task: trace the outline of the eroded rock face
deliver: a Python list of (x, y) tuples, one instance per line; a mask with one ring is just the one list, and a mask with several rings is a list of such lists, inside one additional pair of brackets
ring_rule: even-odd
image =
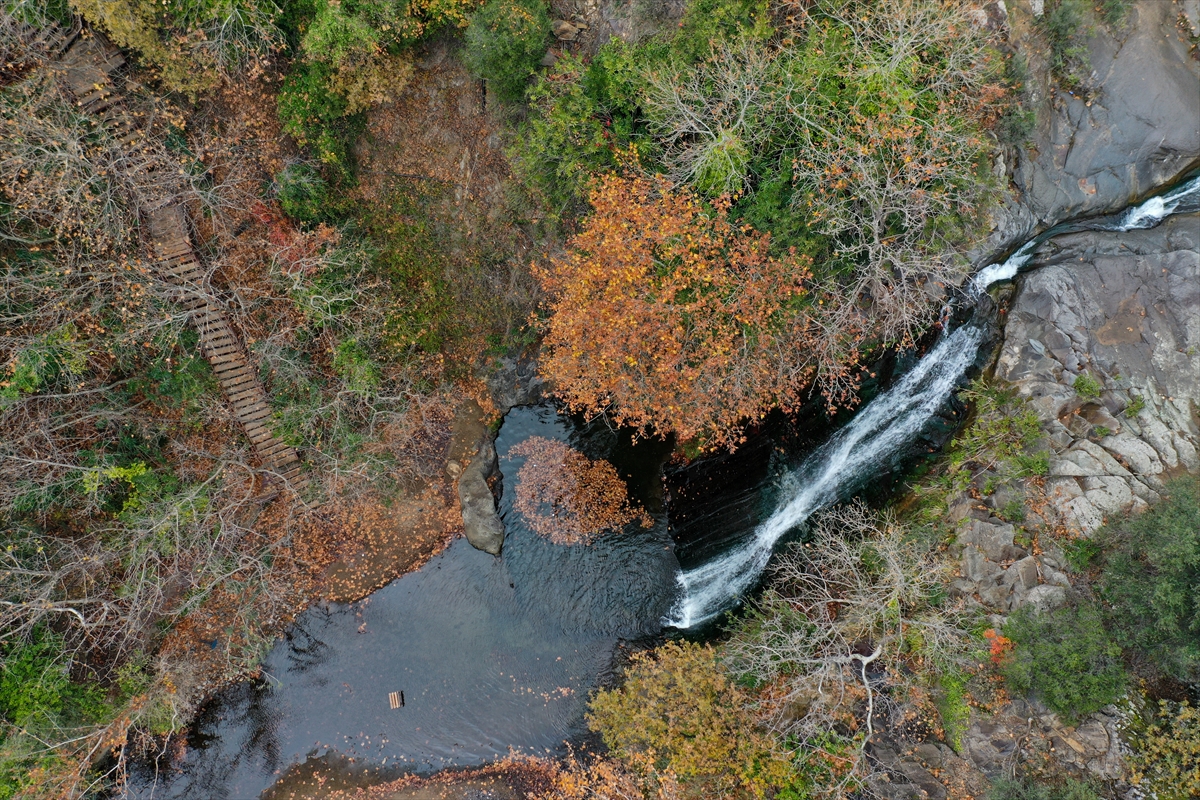
[[(1153, 230), (1118, 233), (1084, 233), (1061, 237), (1048, 244), (1033, 270), (1022, 277), (1008, 315), (1003, 346), (996, 367), (997, 377), (1012, 383), (1038, 413), (1053, 448), (1047, 489), (1067, 525), (1087, 534), (1100, 527), (1107, 516), (1157, 501), (1166, 479), (1179, 472), (1200, 470), (1200, 241), (1200, 214), (1175, 216)], [(1074, 383), (1081, 374), (1096, 381), (1101, 391), (1098, 397), (1081, 396)]]
[[(1200, 156), (1200, 65), (1188, 53), (1189, 44), (1177, 26), (1180, 7), (1174, 2), (1132, 3), (1125, 25), (1111, 34), (1101, 28), (1087, 41), (1092, 74), (1083, 83), (1093, 88), (1089, 98), (1059, 89), (1052, 92), (1045, 81), (1037, 91), (1039, 125), (1033, 137), (1033, 149), (1021, 153), (1012, 175), (1024, 202), (1042, 228), (1079, 215), (1116, 211), (1181, 173)], [(1031, 65), (1038, 56), (1027, 51)]]

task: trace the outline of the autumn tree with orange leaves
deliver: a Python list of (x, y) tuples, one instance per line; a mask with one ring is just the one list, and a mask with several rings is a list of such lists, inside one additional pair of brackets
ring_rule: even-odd
[(845, 399), (849, 384), (842, 381), (857, 360), (852, 337), (823, 328), (809, 309), (825, 304), (807, 290), (811, 260), (795, 253), (775, 258), (768, 253), (769, 235), (729, 221), (727, 198), (717, 199), (709, 210), (689, 189), (673, 189), (663, 177), (607, 175), (595, 183), (589, 196), (594, 212), (570, 242), (566, 255), (535, 271), (550, 299), (542, 370), (551, 377), (561, 398), (574, 410), (605, 415), (646, 432), (673, 432), (684, 441), (699, 440), (706, 447), (731, 446), (740, 441), (745, 424), (759, 419), (773, 407), (794, 408), (813, 379), (822, 376), (833, 400)]

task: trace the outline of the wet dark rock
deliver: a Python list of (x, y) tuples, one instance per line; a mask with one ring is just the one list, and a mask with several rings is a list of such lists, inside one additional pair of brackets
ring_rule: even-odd
[(507, 413), (511, 409), (518, 406), (533, 405), (541, 401), (546, 393), (545, 381), (538, 373), (538, 364), (536, 358), (531, 356), (504, 356), (495, 361), (485, 378), (494, 403), (501, 414)]

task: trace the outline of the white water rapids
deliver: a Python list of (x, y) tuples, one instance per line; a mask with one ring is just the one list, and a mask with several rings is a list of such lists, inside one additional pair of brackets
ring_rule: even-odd
[[(877, 465), (889, 463), (929, 423), (976, 358), (985, 333), (979, 326), (968, 324), (951, 332), (948, 327), (937, 344), (893, 387), (867, 404), (853, 419), (811, 454), (785, 479), (784, 500), (772, 515), (756, 528), (752, 536), (728, 552), (677, 575), (681, 595), (664, 624), (683, 629), (702, 624), (730, 607), (758, 581), (780, 539), (821, 509), (844, 499), (868, 484)], [(1077, 227), (1057, 227), (1027, 242), (1003, 262), (982, 268), (968, 285), (968, 297), (976, 298), (995, 282), (1012, 279), (1031, 258), (1038, 244), (1062, 232), (1091, 229), (1118, 231), (1152, 228), (1171, 214), (1200, 209), (1200, 176), (1171, 191), (1151, 198), (1111, 220)]]

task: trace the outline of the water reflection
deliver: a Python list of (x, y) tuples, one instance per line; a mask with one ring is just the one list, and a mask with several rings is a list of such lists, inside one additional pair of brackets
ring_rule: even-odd
[[(522, 460), (505, 457), (512, 446), (533, 434), (567, 440), (593, 457), (608, 457), (630, 483), (635, 499), (657, 517), (651, 530), (634, 524), (587, 547), (556, 546), (526, 529), (506, 496), (501, 505), (508, 536), (502, 558), (494, 558), (459, 540), (419, 571), (391, 583), (360, 604), (318, 606), (303, 613), (264, 662), (262, 680), (237, 686), (217, 697), (199, 717), (185, 758), (158, 775), (146, 764), (133, 782), (132, 797), (216, 799), (256, 798), (284, 772), (308, 760), (370, 766), (388, 774), (478, 764), (506, 755), (511, 747), (528, 752), (560, 752), (564, 741), (581, 733), (587, 695), (609, 668), (617, 640), (655, 634), (672, 601), (678, 565), (667, 532), (657, 477), (663, 449), (646, 449), (601, 426), (579, 427), (549, 407), (516, 409), (506, 420), (496, 444), (505, 480), (512, 480)], [(404, 706), (393, 709), (390, 693), (404, 692)]]

